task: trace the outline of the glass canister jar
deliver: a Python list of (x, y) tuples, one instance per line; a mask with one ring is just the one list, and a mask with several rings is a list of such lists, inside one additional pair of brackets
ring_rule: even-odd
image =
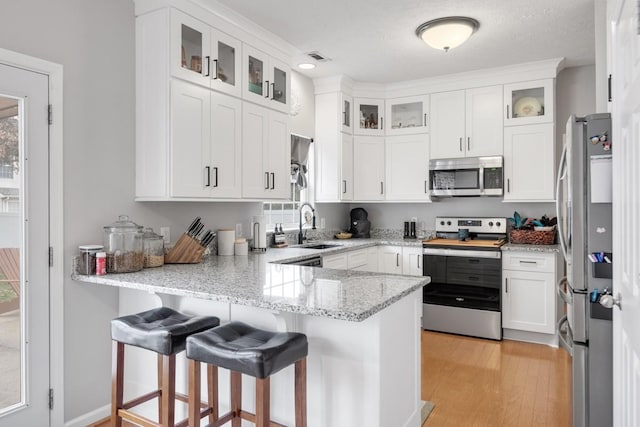
[(143, 231), (143, 239), (144, 261), (144, 268), (158, 267), (164, 265), (164, 241), (163, 237), (155, 233), (152, 228), (145, 228)]
[(78, 273), (82, 275), (96, 275), (96, 254), (103, 250), (103, 246), (99, 245), (79, 245), (79, 251), (80, 257), (78, 265)]
[(128, 216), (124, 215), (120, 215), (117, 221), (109, 225), (104, 227), (104, 246), (107, 257), (107, 273), (118, 273), (133, 272), (142, 270), (144, 263), (143, 238), (142, 227), (129, 220)]

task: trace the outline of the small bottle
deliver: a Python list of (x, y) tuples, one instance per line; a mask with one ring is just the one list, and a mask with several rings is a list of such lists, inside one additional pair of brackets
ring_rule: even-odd
[(96, 253), (96, 275), (105, 275), (106, 273), (106, 252), (100, 252)]

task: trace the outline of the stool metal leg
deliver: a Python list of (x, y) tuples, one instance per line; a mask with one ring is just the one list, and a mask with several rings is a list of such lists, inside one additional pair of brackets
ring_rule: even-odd
[(207, 378), (208, 400), (208, 404), (212, 411), (209, 417), (209, 424), (213, 423), (218, 420), (219, 416), (219, 405), (218, 382), (218, 366), (207, 364)]
[(306, 357), (295, 362), (295, 427), (307, 427), (307, 422), (306, 381), (307, 374), (306, 369)]
[(123, 405), (123, 392), (124, 370), (124, 344), (117, 341), (112, 341), (112, 395), (111, 418), (111, 427), (122, 427), (122, 418), (119, 418), (118, 411)]
[(256, 427), (269, 427), (270, 423), (270, 377), (263, 378), (265, 379), (256, 378)]
[(236, 371), (230, 371), (231, 381), (231, 411), (233, 412), (232, 427), (241, 427), (241, 420), (240, 416), (241, 406), (242, 380), (241, 373)]
[(162, 426), (171, 427), (175, 426), (175, 367), (176, 363), (174, 354), (162, 356), (163, 362), (162, 371), (163, 369), (162, 384), (162, 389), (160, 398), (162, 407)]

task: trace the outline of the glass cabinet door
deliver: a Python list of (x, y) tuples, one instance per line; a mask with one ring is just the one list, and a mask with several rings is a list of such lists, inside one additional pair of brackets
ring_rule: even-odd
[(342, 130), (343, 132), (352, 133), (353, 131), (353, 99), (348, 96), (343, 94), (341, 97), (341, 116)]
[(239, 72), (241, 65), (241, 42), (221, 32), (212, 29), (212, 46), (213, 48), (212, 57), (211, 88), (236, 96), (241, 96), (241, 87), (239, 83)]
[(553, 85), (553, 79), (543, 80), (513, 84), (504, 86), (505, 118), (505, 125), (511, 125), (530, 124), (552, 122), (554, 115), (553, 106), (554, 102)]
[(354, 133), (364, 135), (383, 135), (384, 133), (383, 119), (382, 115), (384, 110), (384, 101), (372, 99), (355, 99), (355, 111), (357, 115), (355, 125), (355, 129)]
[(171, 69), (174, 76), (208, 87), (210, 86), (210, 62), (210, 27), (206, 24), (172, 8), (171, 15), (172, 24), (171, 39)]
[(272, 87), (271, 99), (286, 105), (287, 93), (286, 83), (287, 79), (287, 72), (276, 67), (273, 68), (274, 73)]
[(270, 69), (272, 74), (266, 78), (270, 81), (270, 88), (268, 90), (269, 99), (268, 100), (268, 106), (282, 112), (289, 113), (290, 85), (291, 74), (290, 69), (286, 64), (270, 56)]
[(248, 91), (252, 93), (260, 96), (264, 96), (264, 74), (265, 66), (263, 61), (249, 54), (248, 59), (248, 72), (247, 76), (248, 80), (247, 87)]
[(429, 107), (428, 96), (420, 96), (418, 97), (410, 97), (391, 100), (387, 101), (387, 107), (386, 116), (389, 121), (385, 132), (389, 135), (398, 135), (423, 133), (428, 132), (428, 111)]

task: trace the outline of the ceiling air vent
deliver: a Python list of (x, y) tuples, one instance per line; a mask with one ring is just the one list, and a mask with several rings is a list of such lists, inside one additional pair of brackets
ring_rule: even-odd
[(331, 59), (324, 56), (318, 52), (316, 51), (311, 52), (307, 53), (308, 56), (315, 60), (319, 62), (326, 62), (331, 61)]

